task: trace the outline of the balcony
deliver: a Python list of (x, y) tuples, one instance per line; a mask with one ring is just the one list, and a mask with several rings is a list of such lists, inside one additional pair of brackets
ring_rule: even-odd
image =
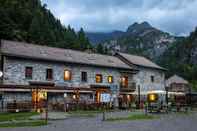
[(136, 90), (136, 83), (134, 81), (132, 84), (131, 82), (128, 86), (124, 86), (120, 85), (120, 92), (132, 92)]

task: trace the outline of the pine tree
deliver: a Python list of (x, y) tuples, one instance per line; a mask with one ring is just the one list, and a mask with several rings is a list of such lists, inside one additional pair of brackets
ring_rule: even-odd
[(82, 27), (78, 33), (78, 40), (80, 44), (80, 48), (79, 46), (80, 50), (85, 50), (90, 48), (89, 44), (90, 46), (90, 44), (88, 40), (85, 35), (83, 28)]
[(46, 7), (48, 6), (45, 4), (42, 5), (40, 0), (1, 0), (0, 3), (0, 35), (1, 39), (5, 39), (23, 41), (32, 42), (32, 43), (45, 45), (63, 48), (68, 48), (80, 50), (84, 50), (91, 47), (91, 45), (86, 37), (84, 32), (83, 29), (78, 32), (80, 33), (76, 33), (74, 29), (70, 27), (71, 26), (66, 27), (61, 24), (60, 20), (56, 19), (50, 11)]
[(103, 45), (99, 43), (100, 44), (98, 44), (96, 49), (97, 53), (104, 54), (104, 49)]

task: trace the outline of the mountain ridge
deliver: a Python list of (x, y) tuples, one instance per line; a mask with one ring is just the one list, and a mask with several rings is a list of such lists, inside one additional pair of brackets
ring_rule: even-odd
[[(160, 30), (154, 27), (150, 24), (148, 22), (144, 21), (145, 22), (138, 23), (136, 22), (129, 26), (128, 27), (126, 31), (117, 32), (105, 33), (105, 37), (103, 33), (94, 33), (94, 35), (89, 34), (85, 33), (89, 39), (91, 43), (95, 42), (94, 45), (101, 44), (110, 51), (120, 51), (122, 52), (145, 56), (153, 60), (155, 60), (167, 50), (171, 45), (173, 43), (179, 39), (179, 37), (173, 36), (166, 32)], [(98, 36), (96, 35), (99, 34)]]

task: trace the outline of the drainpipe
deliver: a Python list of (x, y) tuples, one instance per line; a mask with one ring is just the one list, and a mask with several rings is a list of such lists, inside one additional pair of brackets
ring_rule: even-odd
[(140, 109), (140, 98), (141, 100), (140, 95), (140, 85), (138, 85), (138, 109)]

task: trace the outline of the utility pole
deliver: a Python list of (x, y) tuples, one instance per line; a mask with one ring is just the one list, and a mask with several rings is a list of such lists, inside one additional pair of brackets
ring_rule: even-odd
[(45, 122), (48, 123), (48, 99), (46, 97), (46, 101), (45, 104), (46, 102), (45, 109)]
[(168, 113), (168, 87), (167, 86), (165, 87), (166, 91), (166, 101), (167, 111)]

